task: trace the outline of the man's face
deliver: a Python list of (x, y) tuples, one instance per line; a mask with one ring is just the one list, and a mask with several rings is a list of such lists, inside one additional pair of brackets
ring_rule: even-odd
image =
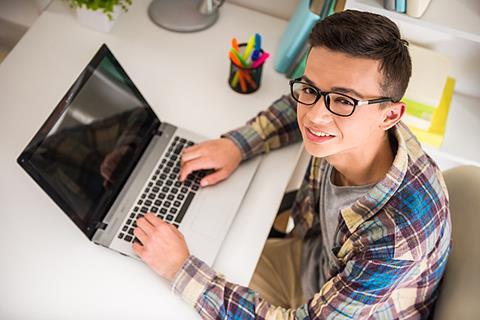
[[(298, 103), (297, 110), (297, 119), (303, 138), (306, 150), (312, 155), (318, 157), (324, 157), (343, 154), (361, 154), (367, 143), (377, 143), (379, 137), (385, 133), (379, 128), (384, 114), (377, 104), (358, 106), (350, 117), (343, 117), (333, 114), (326, 108), (323, 96), (315, 105), (309, 106)], [(382, 96), (380, 86), (382, 76), (379, 70), (379, 62), (374, 60), (354, 57), (321, 47), (316, 47), (311, 50), (308, 58), (304, 77), (304, 81), (309, 82), (322, 91), (333, 91), (346, 94), (358, 100), (376, 99)], [(319, 136), (319, 133), (325, 133), (332, 136), (325, 137)]]

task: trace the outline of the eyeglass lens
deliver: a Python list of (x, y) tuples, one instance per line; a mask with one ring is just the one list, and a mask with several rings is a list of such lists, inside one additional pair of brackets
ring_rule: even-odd
[[(325, 103), (327, 108), (332, 112), (336, 114), (343, 115), (349, 115), (352, 113), (355, 106), (355, 101), (351, 98), (347, 96), (341, 94), (335, 93), (328, 93), (325, 97)], [(314, 87), (310, 85), (303, 83), (295, 82), (292, 88), (292, 92), (295, 99), (299, 102), (306, 105), (312, 105), (318, 101), (317, 97), (321, 95), (319, 91)]]

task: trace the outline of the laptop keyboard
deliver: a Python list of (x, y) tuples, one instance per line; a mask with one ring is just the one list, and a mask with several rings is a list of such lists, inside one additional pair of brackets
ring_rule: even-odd
[(175, 136), (168, 150), (162, 158), (146, 186), (144, 190), (140, 195), (127, 220), (123, 226), (117, 237), (128, 242), (136, 240), (133, 234), (137, 219), (143, 217), (145, 213), (150, 212), (154, 213), (160, 218), (178, 228), (184, 216), (187, 209), (200, 187), (200, 181), (208, 172), (204, 170), (200, 171), (196, 171), (190, 174), (182, 184), (179, 180), (181, 153), (183, 149), (194, 144), (194, 142)]

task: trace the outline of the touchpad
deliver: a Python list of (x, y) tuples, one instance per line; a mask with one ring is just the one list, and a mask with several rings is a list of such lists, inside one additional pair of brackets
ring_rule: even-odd
[[(200, 200), (194, 209), (195, 211), (192, 226), (192, 230), (206, 236), (213, 238), (217, 238), (222, 228), (229, 228), (228, 222), (229, 218), (235, 215), (235, 208), (224, 199), (219, 200), (217, 196), (210, 190), (205, 189), (205, 194), (203, 194)], [(208, 188), (212, 189), (214, 188), (210, 187)]]

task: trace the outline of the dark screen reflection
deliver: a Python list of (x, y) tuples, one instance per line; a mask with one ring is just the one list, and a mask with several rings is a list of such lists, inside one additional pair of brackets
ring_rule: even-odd
[(114, 65), (107, 57), (102, 60), (97, 68), (72, 99), (71, 103), (48, 133), (45, 139), (32, 153), (31, 163), (48, 183), (59, 195), (80, 219), (84, 220), (94, 206), (103, 201), (126, 177), (127, 169), (139, 154), (139, 148), (154, 120), (142, 100), (131, 87), (133, 85), (125, 74)]

